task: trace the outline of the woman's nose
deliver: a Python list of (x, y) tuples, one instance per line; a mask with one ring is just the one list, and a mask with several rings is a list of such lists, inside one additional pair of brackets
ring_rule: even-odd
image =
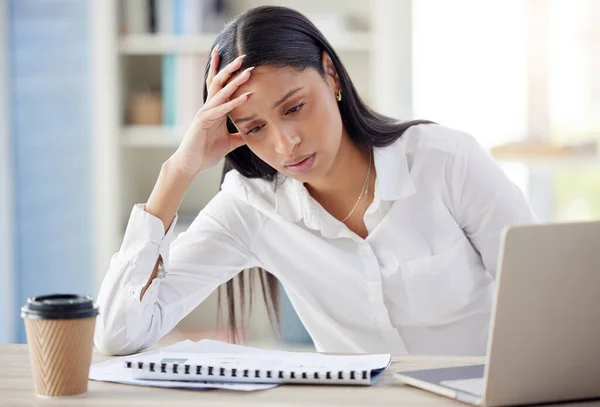
[(282, 155), (289, 156), (291, 155), (301, 140), (299, 136), (295, 135), (295, 133), (288, 130), (281, 130), (276, 132), (275, 137), (275, 144), (274, 148), (276, 152)]

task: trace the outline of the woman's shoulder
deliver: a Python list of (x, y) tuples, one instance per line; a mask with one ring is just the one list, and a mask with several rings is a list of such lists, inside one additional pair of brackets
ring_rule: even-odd
[(467, 132), (457, 129), (434, 123), (423, 124), (415, 125), (407, 129), (397, 142), (401, 143), (407, 154), (412, 156), (425, 155), (429, 152), (435, 152), (447, 155), (455, 156), (460, 154), (467, 148), (471, 148), (479, 144), (474, 137)]
[(404, 161), (412, 182), (417, 190), (438, 193), (453, 187), (456, 171), (460, 169), (463, 164), (471, 158), (485, 153), (475, 138), (467, 132), (438, 124), (420, 124), (408, 128), (405, 132), (390, 148), (397, 148), (392, 154), (398, 161)]
[(236, 169), (232, 169), (225, 176), (221, 188), (221, 193), (237, 200), (239, 205), (247, 206), (247, 210), (254, 211), (258, 211), (264, 213), (269, 213), (274, 211), (276, 206), (276, 199), (277, 187), (279, 179), (271, 181), (259, 178), (248, 178), (239, 173)]
[(297, 181), (278, 172), (273, 180), (269, 180), (257, 178), (247, 178), (234, 169), (226, 174), (221, 187), (223, 193), (234, 196), (251, 210), (269, 218), (274, 218), (278, 219), (283, 218), (294, 222), (300, 219), (302, 214), (300, 201), (306, 202), (308, 198), (307, 193), (301, 182)]
[(231, 169), (225, 176), (221, 186), (221, 190), (238, 197), (245, 202), (250, 203), (259, 196), (264, 200), (270, 201), (274, 199), (276, 190), (275, 187), (277, 180), (271, 181), (260, 178), (247, 178), (234, 169)]
[(260, 178), (247, 178), (234, 169), (231, 169), (225, 176), (221, 188), (222, 190), (244, 197), (248, 194), (254, 193), (267, 194), (273, 190), (273, 182), (271, 181)]
[(263, 212), (256, 207), (256, 205), (250, 204), (255, 200), (250, 196), (255, 196), (256, 192), (252, 192), (253, 188), (257, 188), (256, 182), (249, 182), (235, 170), (231, 170), (225, 177), (220, 189), (201, 210), (198, 217), (203, 220), (203, 215), (220, 224), (228, 229), (232, 232), (240, 232), (240, 228), (249, 227), (260, 229), (267, 219)]

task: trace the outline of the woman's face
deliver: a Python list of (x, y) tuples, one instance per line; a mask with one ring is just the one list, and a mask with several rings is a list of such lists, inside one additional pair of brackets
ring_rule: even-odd
[(267, 66), (258, 67), (252, 71), (250, 79), (239, 88), (232, 98), (249, 91), (253, 91), (246, 102), (232, 111), (229, 115), (252, 152), (279, 172), (304, 182), (318, 179), (327, 173), (332, 166), (338, 151), (342, 137), (343, 128), (335, 94), (338, 89), (335, 72), (328, 69), (325, 79), (314, 69), (310, 68), (300, 71), (290, 68)]

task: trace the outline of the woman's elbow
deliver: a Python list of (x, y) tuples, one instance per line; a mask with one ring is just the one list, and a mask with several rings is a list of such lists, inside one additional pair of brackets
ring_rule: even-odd
[(107, 330), (99, 323), (97, 323), (94, 338), (94, 345), (98, 350), (104, 354), (112, 356), (120, 356), (133, 354), (141, 351), (140, 346), (132, 341), (127, 339), (124, 327), (118, 330)]

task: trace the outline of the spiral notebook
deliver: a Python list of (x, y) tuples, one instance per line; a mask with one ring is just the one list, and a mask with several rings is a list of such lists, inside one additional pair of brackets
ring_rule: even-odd
[(264, 350), (250, 353), (159, 353), (143, 360), (128, 359), (124, 361), (124, 369), (131, 371), (131, 377), (136, 380), (158, 380), (188, 382), (254, 383), (273, 384), (322, 384), (345, 385), (372, 385), (390, 364), (391, 356), (386, 354), (341, 356), (315, 353), (302, 353)]
[(214, 389), (222, 389), (245, 392), (265, 390), (278, 386), (278, 384), (248, 383), (231, 383), (208, 381), (181, 381), (134, 379), (132, 375), (132, 369), (123, 369), (125, 361), (143, 361), (156, 359), (160, 353), (163, 359), (165, 354), (174, 353), (182, 354), (209, 353), (246, 353), (259, 351), (258, 349), (205, 339), (197, 342), (186, 340), (161, 348), (149, 349), (141, 353), (125, 356), (112, 358), (91, 364), (89, 378), (92, 380), (119, 383), (138, 386), (166, 388), (180, 388), (197, 390)]

